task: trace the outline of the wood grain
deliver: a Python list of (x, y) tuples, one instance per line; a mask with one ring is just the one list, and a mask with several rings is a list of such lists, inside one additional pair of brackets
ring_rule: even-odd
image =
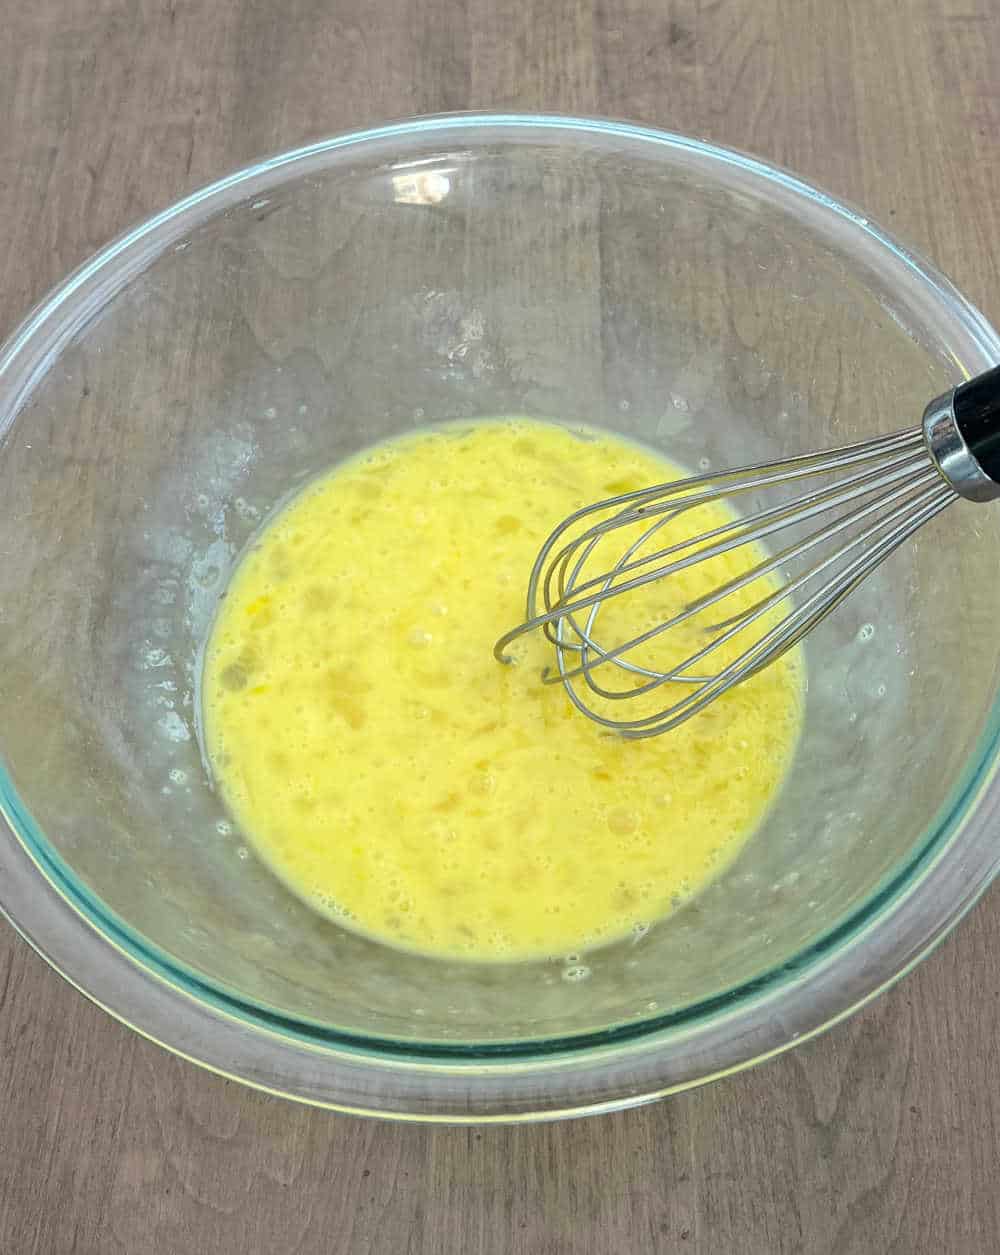
[[(773, 1253), (994, 1252), (1000, 1249), (1000, 1197), (996, 1189), (1000, 1119), (1000, 899), (994, 891), (931, 960), (894, 991), (825, 1037), (750, 1073), (644, 1110), (589, 1121), (525, 1129), (429, 1129), (362, 1122), (298, 1108), (212, 1077), (171, 1058), (115, 1024), (64, 984), (7, 929), (0, 936), (0, 1251), (12, 1255), (200, 1255), (204, 1252), (590, 1253), (655, 1251)], [(265, 152), (367, 121), (418, 112), (485, 106), (586, 111), (637, 118), (751, 150), (792, 167), (856, 202), (934, 258), (993, 320), (1000, 318), (1000, 10), (994, 0), (796, 0), (305, 0), (43, 0), (6, 7), (0, 58), (0, 224), (0, 332), (8, 331), (29, 304), (109, 236), (209, 178)]]

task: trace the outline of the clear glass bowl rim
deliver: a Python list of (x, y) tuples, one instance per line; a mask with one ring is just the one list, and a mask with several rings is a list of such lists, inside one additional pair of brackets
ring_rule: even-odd
[[(983, 893), (1000, 867), (1000, 844), (990, 837), (999, 808), (1000, 698), (960, 781), (906, 864), (894, 870), (857, 910), (795, 957), (748, 983), (671, 1013), (569, 1038), (464, 1045), (362, 1037), (283, 1016), (189, 971), (115, 916), (78, 879), (38, 828), (0, 761), (0, 910), (39, 953), (74, 986), (135, 1031), (210, 1069), (285, 1096), (352, 1113), (451, 1121), (544, 1119), (634, 1105), (752, 1065), (823, 1030), (861, 1006), (909, 970), (939, 942)], [(565, 143), (578, 136), (598, 143), (642, 143), (753, 184), (762, 194), (850, 240), (852, 250), (906, 291), (909, 301), (964, 340), (965, 358), (954, 360), (957, 380), (1000, 361), (1000, 336), (934, 267), (870, 222), (863, 214), (788, 172), (733, 150), (629, 122), (548, 114), (464, 113), (415, 118), (339, 135), (255, 163), (202, 188), (122, 235), (79, 268), (36, 307), (0, 350), (0, 441), (66, 342), (122, 287), (199, 222), (295, 175), (324, 166), (332, 153), (361, 145), (405, 144), (430, 138), (480, 144), (534, 136)]]

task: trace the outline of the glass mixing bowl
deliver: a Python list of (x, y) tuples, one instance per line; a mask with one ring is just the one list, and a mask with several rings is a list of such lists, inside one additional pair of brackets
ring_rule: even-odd
[(423, 958), (389, 949), (312, 914), (252, 857), (213, 791), (198, 744), (198, 653), (229, 568), (257, 525), (297, 483), (371, 442), (439, 420), (512, 413), (607, 426), (696, 468), (793, 454), (918, 423), (925, 401), (1000, 358), (998, 336), (943, 278), (858, 214), (784, 173), (732, 152), (645, 128), (584, 119), (471, 115), (417, 120), (319, 142), (227, 177), (138, 227), (86, 264), (27, 319), (0, 355), (0, 895), (14, 924), (76, 986), (139, 1031), (207, 1066), (276, 1092), (345, 1110), (447, 1120), (532, 1118), (621, 1106), (694, 1084), (766, 1057), (844, 1016), (915, 963), (976, 899), (996, 870), (998, 509), (958, 504), (892, 558), (808, 641), (809, 690), (801, 750), (779, 801), (736, 863), (701, 895), (641, 937), (590, 953), (587, 980), (566, 980), (562, 961), (480, 965)]

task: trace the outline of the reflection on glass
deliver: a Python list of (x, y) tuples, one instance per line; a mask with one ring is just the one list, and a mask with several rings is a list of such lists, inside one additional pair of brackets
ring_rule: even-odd
[(401, 204), (419, 204), (430, 205), (439, 203), (448, 195), (451, 185), (448, 175), (438, 170), (393, 175), (392, 179), (395, 202)]

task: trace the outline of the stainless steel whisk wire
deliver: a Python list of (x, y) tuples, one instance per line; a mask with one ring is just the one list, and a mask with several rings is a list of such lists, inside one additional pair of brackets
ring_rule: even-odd
[[(929, 403), (922, 426), (825, 451), (684, 479), (624, 493), (579, 509), (561, 522), (542, 545), (529, 577), (525, 620), (499, 638), (493, 650), (498, 661), (510, 661), (509, 647), (523, 635), (540, 629), (555, 649), (556, 668), (543, 674), (544, 683), (561, 683), (576, 708), (605, 728), (632, 740), (657, 735), (677, 726), (733, 687), (781, 657), (843, 602), (898, 546), (962, 495), (981, 501), (1000, 495), (994, 474), (1000, 476), (1000, 367)], [(660, 622), (615, 645), (602, 645), (595, 635), (600, 611), (610, 600), (746, 545), (760, 546), (763, 556), (744, 572), (715, 587)], [(634, 659), (634, 651), (712, 607), (764, 577), (779, 576), (803, 560), (807, 565), (750, 605), (711, 624), (712, 639), (678, 663), (660, 669)], [(699, 507), (766, 493), (824, 476), (829, 480), (789, 500), (762, 506), (647, 553), (662, 528)], [(671, 684), (687, 685), (687, 693), (638, 718), (618, 718), (587, 700), (587, 694), (608, 703), (630, 700)], [(587, 566), (603, 541), (625, 527), (639, 530), (609, 568), (593, 576)], [(761, 630), (739, 654), (713, 672), (706, 666), (712, 654), (755, 625)], [(611, 689), (598, 678), (601, 667), (626, 673), (630, 687)], [(763, 547), (786, 528), (802, 529), (813, 527), (775, 552)], [(777, 623), (760, 622), (784, 603), (792, 603)]]

